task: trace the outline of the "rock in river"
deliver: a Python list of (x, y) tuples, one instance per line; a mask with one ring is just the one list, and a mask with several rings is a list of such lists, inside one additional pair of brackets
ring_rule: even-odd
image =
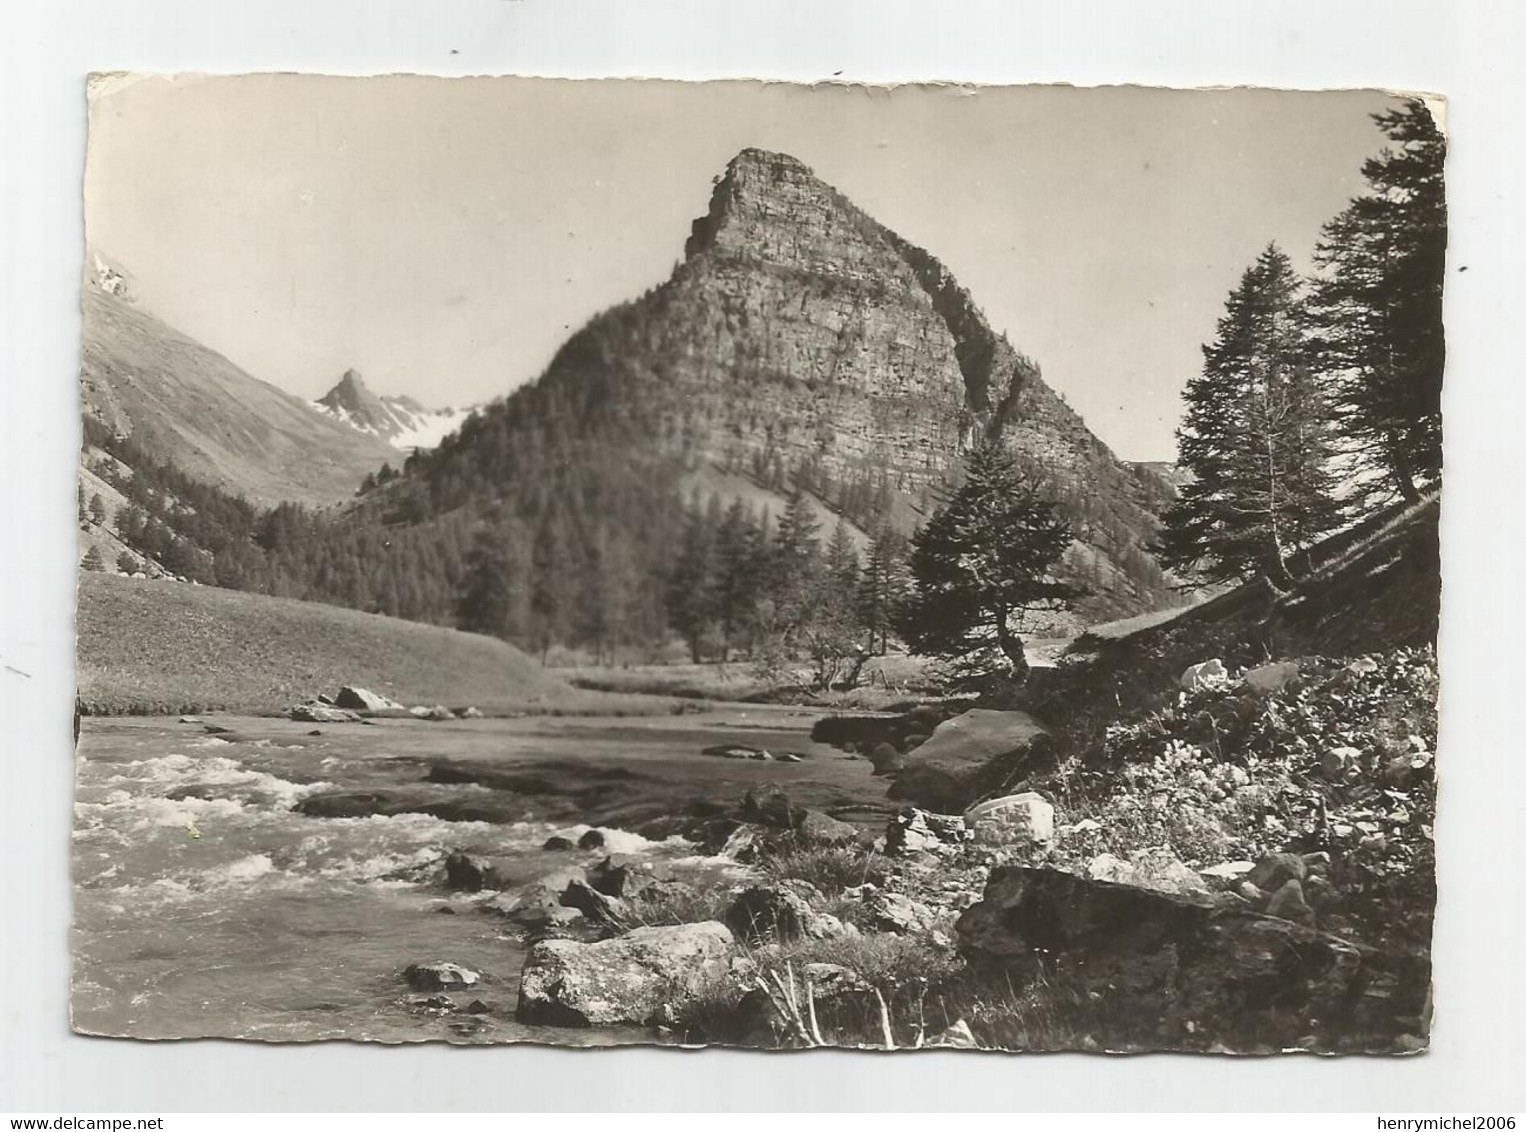
[(413, 989), (421, 991), (456, 990), (475, 984), (480, 976), (475, 972), (453, 963), (445, 962), (410, 963), (402, 975)]
[(671, 1020), (675, 1011), (705, 981), (726, 972), (735, 944), (725, 925), (711, 921), (692, 925), (642, 927), (615, 938), (594, 943), (581, 943), (569, 940), (548, 940), (535, 944), (528, 953), (522, 975), (516, 1017), (525, 1023), (570, 1026), (652, 1025)]
[(942, 723), (923, 744), (905, 757), (905, 764), (889, 791), (889, 796), (940, 813), (960, 813), (983, 792), (999, 784), (998, 780), (1024, 758), (1036, 740), (1049, 734), (1034, 718), (1024, 712), (974, 709)]
[(292, 707), (288, 713), (289, 718), (295, 721), (315, 723), (331, 723), (358, 722), (361, 717), (351, 710), (314, 703), (303, 703)]
[(333, 699), (336, 707), (367, 711), (400, 711), (405, 710), (404, 706), (384, 696), (356, 686), (344, 686)]

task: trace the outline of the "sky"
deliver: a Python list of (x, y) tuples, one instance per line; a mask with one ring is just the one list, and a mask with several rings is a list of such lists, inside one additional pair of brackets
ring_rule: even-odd
[(1125, 459), (1173, 459), (1182, 387), (1197, 371), (1227, 294), (1261, 249), (1274, 240), (1306, 269), (1321, 225), (1364, 188), (1359, 166), (1384, 143), (1369, 116), (1392, 102), (1379, 92), (1160, 91), (1134, 88), (797, 86), (782, 83), (315, 77), (275, 74), (225, 77), (114, 76), (93, 82), (85, 186), (87, 242), (129, 271), (141, 304), (258, 377), (303, 397), (318, 397), (351, 367), (379, 394), (407, 394), (432, 407), (485, 402), (537, 377), (562, 341), (593, 314), (665, 280), (726, 161), (748, 145), (791, 153), (886, 226), (936, 255), (1101, 438)]

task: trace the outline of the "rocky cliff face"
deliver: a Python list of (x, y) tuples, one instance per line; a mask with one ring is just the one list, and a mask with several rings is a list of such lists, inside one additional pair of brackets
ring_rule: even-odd
[(1087, 612), (1093, 619), (1139, 612), (1168, 600), (1168, 590), (1143, 546), (1153, 536), (1163, 484), (1122, 464), (1043, 381), (1037, 366), (991, 328), (970, 296), (936, 258), (877, 223), (793, 157), (749, 148), (735, 157), (715, 186), (707, 213), (694, 222), (684, 258), (668, 281), (637, 300), (596, 317), (564, 346), (539, 382), (492, 409), (499, 444), (512, 444), (543, 415), (619, 414), (659, 447), (683, 460), (689, 474), (727, 491), (740, 477), (776, 492), (801, 482), (828, 505), (871, 482), (900, 526), (911, 527), (934, 489), (956, 471), (961, 453), (981, 436), (998, 435), (1069, 514), (1079, 533), (1067, 569), (1096, 593)]
[(688, 317), (684, 332), (697, 339), (672, 373), (708, 419), (699, 445), (708, 459), (736, 464), (761, 451), (791, 467), (814, 459), (836, 476), (869, 466), (890, 472), (898, 489), (911, 490), (939, 481), (974, 424), (954, 337), (914, 269), (885, 231), (790, 156), (747, 149), (734, 160), (714, 191), (708, 215), (695, 222), (685, 261), (669, 287)]

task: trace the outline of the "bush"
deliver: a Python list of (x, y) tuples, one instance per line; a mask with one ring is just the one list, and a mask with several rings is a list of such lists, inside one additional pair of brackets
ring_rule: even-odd
[(872, 850), (857, 846), (801, 846), (781, 850), (767, 857), (761, 867), (766, 877), (773, 882), (795, 879), (809, 882), (829, 897), (839, 896), (845, 889), (871, 882), (878, 883), (883, 879), (876, 867), (878, 855)]

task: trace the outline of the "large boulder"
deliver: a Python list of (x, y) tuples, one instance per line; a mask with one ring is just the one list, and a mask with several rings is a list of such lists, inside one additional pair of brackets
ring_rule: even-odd
[(884, 841), (886, 854), (893, 857), (912, 856), (924, 853), (946, 854), (955, 850), (969, 839), (964, 817), (930, 813), (913, 807), (906, 807), (893, 816), (888, 823)]
[(1191, 665), (1182, 674), (1179, 680), (1180, 687), (1190, 693), (1206, 687), (1223, 685), (1228, 680), (1228, 672), (1221, 659), (1215, 658), (1210, 660)]
[(744, 796), (741, 807), (741, 815), (744, 820), (784, 829), (793, 829), (799, 826), (807, 813), (803, 808), (793, 805), (784, 791), (775, 785), (749, 789)]
[(334, 704), (339, 707), (361, 711), (381, 712), (386, 711), (405, 711), (404, 705), (364, 688), (353, 686), (344, 686), (334, 698)]
[(1142, 1017), (1160, 1018), (1160, 1036), (1239, 1039), (1290, 1044), (1311, 1031), (1328, 1040), (1348, 1028), (1363, 987), (1367, 956), (1353, 944), (1288, 920), (1209, 904), (1138, 887), (1100, 882), (1049, 869), (1009, 867), (992, 870), (982, 900), (962, 914), (957, 925), (960, 949), (974, 968), (1063, 979), (1088, 994), (1117, 997)]
[(505, 886), (503, 878), (494, 867), (472, 857), (460, 850), (452, 850), (444, 860), (444, 886), (449, 890), (475, 892), (485, 889), (500, 890)]
[(289, 710), (288, 715), (293, 721), (316, 723), (333, 723), (358, 722), (361, 717), (353, 710), (329, 706), (314, 702), (297, 704)]
[(530, 882), (515, 892), (501, 894), (482, 905), (484, 911), (498, 914), (527, 929), (540, 930), (574, 923), (583, 918), (579, 909), (562, 903), (562, 896), (571, 884), (582, 881), (582, 874), (576, 870), (566, 869), (551, 873)]
[(865, 913), (875, 930), (900, 935), (923, 935), (932, 931), (937, 921), (937, 915), (929, 906), (900, 893), (877, 891), (870, 894), (864, 899)]
[(545, 940), (531, 947), (523, 967), (516, 1017), (524, 1023), (582, 1027), (659, 1024), (672, 1020), (676, 1010), (708, 980), (725, 975), (734, 949), (733, 937), (724, 924), (712, 921), (702, 923), (638, 928), (622, 936), (595, 943), (581, 943), (570, 940)]
[(1034, 742), (1049, 733), (1025, 712), (974, 709), (940, 724), (928, 739), (905, 757), (905, 764), (890, 789), (889, 796), (940, 813), (960, 813), (981, 794), (994, 787), (1027, 755)]
[(592, 887), (608, 896), (618, 898), (630, 898), (658, 884), (672, 879), (672, 870), (665, 863), (627, 854), (612, 854), (588, 869), (587, 878)]
[(1210, 890), (1199, 874), (1181, 861), (1169, 847), (1163, 846), (1133, 851), (1127, 861), (1108, 853), (1101, 854), (1090, 861), (1087, 872), (1090, 880), (1129, 885), (1199, 900), (1210, 896)]
[(727, 926), (737, 938), (752, 943), (787, 942), (803, 939), (829, 939), (856, 934), (853, 928), (832, 915), (816, 911), (811, 904), (823, 900), (822, 894), (806, 881), (786, 880), (775, 884), (755, 886), (742, 891), (733, 901), (726, 913), (725, 920)]
[(984, 801), (970, 808), (964, 815), (966, 825), (972, 832), (973, 841), (980, 844), (1023, 849), (1047, 847), (1054, 839), (1054, 807), (1038, 793), (1026, 792)]
[(842, 821), (820, 811), (807, 810), (796, 828), (796, 837), (802, 842), (815, 845), (848, 845), (857, 843), (861, 836), (858, 826)]
[(559, 898), (564, 906), (578, 909), (590, 922), (603, 926), (620, 928), (629, 916), (629, 907), (625, 901), (602, 892), (580, 877), (569, 882)]
[(1296, 661), (1279, 661), (1253, 668), (1245, 673), (1243, 679), (1246, 686), (1261, 695), (1273, 694), (1282, 690), (1300, 675), (1300, 664)]

